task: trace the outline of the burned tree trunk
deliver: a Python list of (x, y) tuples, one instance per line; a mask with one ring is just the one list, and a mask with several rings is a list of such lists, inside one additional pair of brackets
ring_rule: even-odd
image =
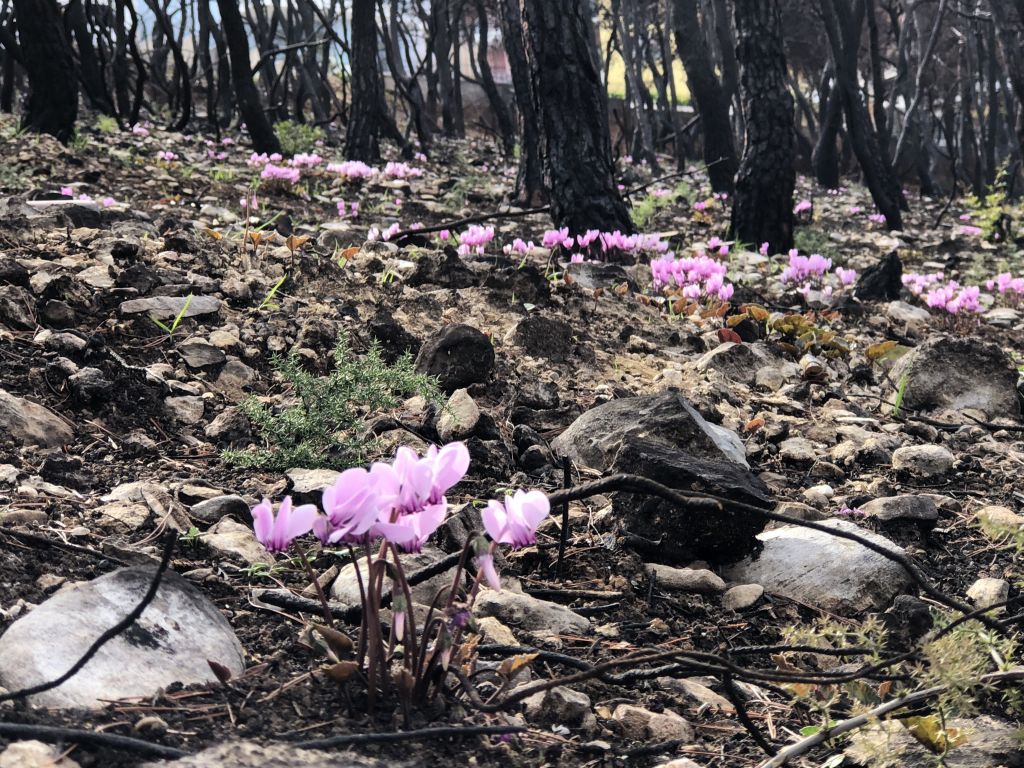
[(885, 216), (887, 226), (894, 230), (902, 229), (901, 209), (906, 205), (901, 189), (888, 157), (882, 154), (875, 131), (870, 122), (867, 108), (862, 99), (857, 80), (857, 53), (865, 12), (864, 0), (853, 0), (852, 9), (843, 3), (835, 3), (831, 0), (819, 0), (826, 31), (832, 51), (836, 80), (835, 85), (841, 97), (849, 139), (876, 207)]
[(229, 52), (233, 84), (238, 107), (246, 124), (256, 152), (263, 153), (280, 153), (281, 147), (273, 128), (263, 109), (258, 92), (252, 79), (249, 55), (249, 46), (238, 4), (227, 0), (218, 0), (223, 30)]
[(374, 162), (380, 158), (379, 140), (382, 135), (387, 135), (401, 142), (402, 138), (388, 113), (378, 55), (378, 35), (375, 14), (376, 5), (374, 0), (354, 0), (352, 10), (352, 101), (346, 137), (345, 154), (348, 159)]
[(714, 71), (705, 33), (698, 17), (697, 0), (674, 0), (674, 15), (676, 45), (687, 76), (687, 83), (701, 119), (704, 139), (704, 157), (713, 191), (732, 193), (738, 164), (729, 115), (729, 99)]
[(15, 18), (23, 64), (29, 80), (29, 94), (21, 126), (29, 131), (53, 135), (64, 144), (72, 138), (77, 115), (79, 90), (76, 68), (70, 45), (64, 34), (63, 26), (56, 0), (14, 0)]
[(518, 0), (499, 0), (503, 42), (507, 53), (516, 102), (520, 153), (514, 197), (517, 203), (531, 207), (542, 204), (546, 199), (539, 134), (538, 130), (539, 120), (533, 99), (529, 67), (527, 60)]
[(777, 0), (736, 0), (735, 19), (737, 35), (737, 56), (740, 68), (740, 91), (745, 127), (745, 147), (736, 178), (731, 225), (732, 236), (741, 241), (756, 245), (767, 241), (773, 253), (787, 252), (793, 246), (793, 192), (795, 184), (795, 154), (793, 100), (787, 85), (787, 70), (783, 47), (780, 12)]
[(481, 83), (495, 116), (498, 132), (502, 140), (503, 151), (506, 156), (511, 156), (514, 150), (515, 136), (515, 129), (513, 120), (508, 107), (501, 95), (495, 82), (488, 58), (489, 42), (489, 35), (487, 9), (483, 0), (476, 0), (475, 5), (479, 27), (479, 35), (477, 57)]
[(557, 226), (568, 226), (571, 233), (581, 233), (589, 229), (632, 231), (632, 221), (614, 182), (606, 101), (592, 43), (592, 22), (587, 3), (582, 0), (520, 0), (533, 98), (540, 119), (545, 177), (549, 187), (552, 215)]

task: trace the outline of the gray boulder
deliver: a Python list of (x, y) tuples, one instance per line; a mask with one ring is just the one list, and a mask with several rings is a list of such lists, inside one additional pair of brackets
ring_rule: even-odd
[[(33, 705), (64, 708), (91, 708), (103, 705), (103, 700), (150, 695), (172, 683), (192, 684), (217, 681), (207, 660), (222, 664), (235, 676), (245, 671), (242, 647), (226, 619), (210, 601), (184, 579), (170, 571), (164, 577), (156, 596), (134, 625), (104, 645), (82, 670), (60, 686), (32, 697)], [(148, 589), (155, 571), (151, 565), (123, 568), (88, 582), (63, 589), (10, 626), (0, 640), (0, 685), (13, 691), (60, 677), (102, 633), (117, 623), (137, 605)]]
[(950, 410), (979, 409), (992, 418), (1017, 418), (1020, 414), (1016, 390), (1017, 374), (1011, 360), (998, 345), (971, 336), (959, 337), (944, 336), (930, 339), (903, 356), (893, 368), (889, 379), (898, 384), (906, 374), (903, 405), (911, 409), (924, 410), (939, 408)]
[[(733, 432), (707, 422), (677, 391), (669, 390), (659, 394), (615, 400), (598, 406), (583, 414), (551, 443), (556, 453), (608, 475), (619, 472), (641, 475), (678, 490), (705, 490), (766, 509), (774, 507), (768, 488), (746, 465), (742, 442)], [(696, 558), (719, 562), (735, 561), (757, 549), (756, 535), (764, 528), (765, 519), (753, 512), (684, 512), (659, 498), (618, 492), (614, 498), (614, 512), (624, 528), (652, 540), (659, 539), (669, 545), (661, 555), (677, 563)]]

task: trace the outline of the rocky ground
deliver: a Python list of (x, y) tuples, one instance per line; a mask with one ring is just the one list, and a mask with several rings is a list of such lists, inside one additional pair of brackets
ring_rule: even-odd
[[(775, 673), (836, 671), (842, 657), (768, 648), (825, 621), (854, 637), (877, 614), (892, 637), (911, 643), (956, 605), (982, 606), (1017, 597), (1018, 557), (1004, 534), (1020, 527), (1022, 448), (1018, 382), (1023, 325), (1011, 291), (986, 290), (979, 313), (930, 310), (901, 283), (899, 273), (944, 272), (966, 284), (1019, 273), (1015, 242), (990, 243), (960, 220), (967, 207), (913, 199), (905, 233), (888, 233), (867, 215), (869, 197), (857, 186), (834, 194), (799, 185), (813, 209), (802, 212), (797, 244), (860, 273), (857, 284), (800, 292), (779, 280), (787, 260), (733, 244), (726, 259), (735, 289), (728, 311), (653, 291), (648, 257), (566, 264), (544, 247), (502, 253), (516, 237), (538, 243), (549, 224), (545, 214), (494, 219), (496, 237), (478, 253), (462, 254), (435, 233), (367, 243), (370, 227), (433, 225), (501, 209), (511, 175), (487, 144), (453, 143), (421, 163), (423, 176), (352, 181), (312, 169), (298, 186), (262, 183), (250, 223), (239, 206), (256, 175), (241, 144), (210, 145), (206, 137), (85, 131), (71, 149), (5, 126), (0, 197), (0, 685), (13, 690), (58, 676), (144, 593), (168, 529), (180, 533), (169, 576), (146, 616), (66, 684), (33, 700), (0, 703), (0, 722), (94, 730), (197, 754), (173, 765), (422, 764), (471, 759), (481, 765), (758, 765), (764, 758), (749, 729), (780, 748), (823, 721), (818, 704), (834, 696), (832, 720), (854, 711), (848, 687), (787, 682)], [(619, 471), (641, 474), (681, 490), (707, 490), (748, 505), (747, 512), (685, 514), (653, 497), (608, 491), (570, 504), (568, 549), (558, 568), (559, 515), (543, 525), (540, 542), (504, 562), (505, 590), (480, 595), (479, 670), (526, 649), (541, 653), (513, 684), (565, 676), (640, 651), (684, 650), (729, 656), (765, 676), (738, 676), (732, 688), (690, 662), (631, 676), (627, 668), (529, 697), (502, 713), (483, 713), (457, 694), (407, 718), (388, 706), (367, 717), (359, 695), (321, 674), (324, 657), (303, 626), (315, 613), (309, 580), (293, 560), (267, 555), (251, 533), (250, 505), (265, 497), (315, 498), (334, 473), (310, 467), (274, 471), (234, 467), (221, 454), (262, 440), (237, 405), (249, 394), (278, 409), (292, 397), (270, 362), (293, 349), (308, 371), (327, 376), (339, 333), (359, 356), (376, 340), (389, 360), (409, 351), (420, 371), (437, 375), (450, 407), (439, 410), (415, 397), (386, 412), (361, 413), (376, 437), (370, 455), (462, 438), (471, 447), (471, 475), (449, 495), (457, 515), (409, 568), (416, 573), (459, 549), (476, 502), (515, 488), (555, 488), (577, 484)], [(679, 254), (722, 233), (728, 213), (693, 172), (631, 193), (646, 232), (659, 232)], [(161, 756), (68, 736), (52, 748), (26, 742), (33, 734), (0, 730), (0, 764), (136, 765)], [(989, 696), (959, 726), (963, 765), (1022, 765), (1006, 703)], [(353, 755), (294, 749), (295, 741), (433, 727), (525, 725), (513, 737), (439, 736), (395, 744), (356, 742)], [(314, 565), (339, 609), (353, 604), (353, 569), (334, 551), (318, 553)], [(893, 765), (932, 765), (933, 757), (897, 725), (886, 748)], [(878, 732), (799, 757), (815, 765), (847, 748), (847, 765), (868, 760)], [(623, 165), (622, 184), (633, 190), (651, 181), (643, 171)], [(756, 508), (823, 525), (766, 524)], [(878, 549), (902, 555), (918, 567), (918, 580)], [(875, 550), (827, 531), (854, 532), (879, 545)], [(437, 578), (421, 584), (415, 598), (429, 603)]]

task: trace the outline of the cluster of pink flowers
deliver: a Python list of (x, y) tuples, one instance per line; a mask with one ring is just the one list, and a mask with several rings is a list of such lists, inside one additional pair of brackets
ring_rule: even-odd
[(481, 256), (484, 253), (486, 244), (492, 241), (495, 234), (493, 226), (484, 227), (477, 225), (470, 225), (467, 230), (462, 233), (458, 236), (459, 244), (458, 253), (463, 256), (469, 255), (472, 251)]
[(996, 290), (1010, 303), (1015, 305), (1019, 303), (1024, 296), (1024, 277), (1014, 277), (1010, 272), (997, 274), (995, 278), (986, 281), (986, 288), (989, 290)]
[(655, 289), (672, 284), (681, 287), (684, 297), (696, 300), (706, 297), (728, 302), (734, 292), (734, 285), (726, 282), (727, 264), (701, 253), (696, 256), (676, 259), (670, 252), (664, 256), (653, 259), (650, 264)]
[[(323, 513), (314, 505), (293, 506), (290, 496), (284, 499), (275, 514), (271, 502), (266, 499), (252, 509), (255, 536), (268, 551), (274, 553), (286, 551), (295, 539), (311, 532), (325, 545), (347, 544), (357, 545), (381, 538), (406, 552), (419, 552), (426, 541), (444, 522), (448, 508), (447, 492), (465, 477), (470, 461), (469, 451), (463, 443), (457, 442), (441, 447), (431, 446), (422, 457), (408, 447), (399, 447), (393, 462), (375, 462), (369, 469), (353, 468), (340, 473), (333, 484), (324, 489), (322, 496)], [(477, 566), (492, 588), (501, 589), (493, 564), (494, 547), (499, 543), (519, 548), (536, 542), (536, 529), (551, 511), (547, 496), (539, 491), (519, 491), (502, 502), (491, 500), (482, 512), (483, 525), (493, 542), (488, 551), (477, 555)]]
[(950, 280), (945, 286), (937, 287), (929, 291), (925, 296), (925, 303), (930, 308), (941, 309), (953, 315), (961, 313), (978, 313), (983, 311), (980, 301), (980, 288), (976, 286), (961, 286), (955, 281)]
[(376, 241), (378, 240), (387, 241), (401, 230), (400, 226), (397, 221), (393, 223), (383, 230), (383, 231), (376, 227), (371, 227), (368, 233), (367, 238), (368, 241)]
[(869, 219), (873, 222), (879, 224), (886, 224), (886, 218), (884, 214), (880, 213), (874, 213), (869, 215)]
[(157, 159), (162, 161), (169, 162), (174, 161), (178, 159), (178, 155), (172, 151), (168, 150), (162, 150), (157, 153)]
[(261, 171), (260, 178), (267, 181), (280, 181), (287, 182), (293, 185), (298, 183), (301, 177), (301, 171), (297, 168), (276, 165), (272, 163), (268, 162)]
[(387, 162), (383, 170), (383, 175), (388, 177), (401, 179), (419, 177), (423, 175), (423, 169), (414, 167), (402, 162)]
[(132, 125), (131, 130), (132, 134), (137, 135), (143, 137), (149, 136), (150, 132), (144, 125), (136, 123)]
[(902, 284), (915, 296), (921, 295), (928, 287), (936, 284), (945, 279), (944, 273), (941, 271), (927, 274), (917, 273), (906, 273), (902, 275), (901, 280)]
[(370, 178), (378, 173), (376, 169), (361, 161), (352, 160), (339, 163), (329, 163), (326, 167), (327, 171), (343, 176), (348, 180), (362, 180)]
[(730, 249), (729, 244), (723, 241), (718, 236), (712, 236), (707, 242), (707, 249), (716, 252), (719, 257), (728, 257)]
[(520, 238), (515, 238), (511, 244), (507, 244), (503, 246), (503, 254), (510, 255), (514, 253), (524, 255), (531, 251), (535, 248), (533, 241), (524, 241)]
[(572, 248), (573, 244), (573, 240), (570, 236), (568, 226), (563, 228), (546, 230), (542, 236), (542, 246), (546, 248), (552, 248), (559, 246), (568, 249)]
[(349, 210), (352, 218), (357, 218), (359, 214), (360, 204), (359, 202), (353, 202), (348, 206), (343, 198), (342, 200), (337, 201), (337, 211), (339, 218), (345, 218), (348, 214)]
[(266, 153), (258, 154), (253, 151), (246, 163), (251, 167), (261, 167), (271, 163), (279, 163), (283, 160), (283, 156), (277, 152), (269, 155)]
[(251, 193), (240, 199), (239, 203), (246, 215), (249, 215), (258, 209), (258, 201), (255, 193)]
[(817, 254), (813, 254), (809, 256), (801, 256), (796, 248), (789, 250), (789, 259), (788, 266), (784, 268), (780, 278), (784, 284), (805, 282), (812, 279), (823, 277), (832, 268), (832, 260)]
[(806, 199), (802, 199), (794, 206), (793, 213), (797, 215), (813, 210), (813, 204), (810, 200)]
[(315, 153), (297, 153), (290, 159), (289, 164), (294, 167), (315, 167), (319, 165), (323, 162), (323, 158), (319, 155)]
[(979, 236), (983, 234), (983, 228), (971, 225), (961, 225), (958, 230), (959, 234), (967, 236)]
[[(105, 196), (98, 202), (105, 208), (118, 204), (113, 197)], [(60, 191), (61, 195), (65, 197), (74, 197), (74, 189), (70, 186), (61, 186)], [(80, 193), (76, 199), (82, 202), (87, 203), (95, 202), (93, 198), (86, 193)]]

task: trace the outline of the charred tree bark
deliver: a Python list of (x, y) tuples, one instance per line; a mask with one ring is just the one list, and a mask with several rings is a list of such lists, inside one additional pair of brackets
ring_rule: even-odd
[(256, 152), (263, 153), (280, 153), (281, 146), (272, 126), (263, 109), (258, 92), (252, 80), (249, 56), (249, 45), (238, 4), (229, 0), (217, 0), (221, 15), (221, 21), (229, 52), (233, 84), (238, 107), (246, 124)]
[(846, 120), (848, 137), (876, 206), (885, 217), (887, 226), (894, 230), (902, 229), (901, 209), (906, 206), (901, 189), (888, 157), (882, 154), (857, 83), (857, 53), (865, 9), (864, 0), (853, 0), (853, 8), (827, 0), (819, 0), (826, 31), (832, 51), (836, 80), (835, 86), (839, 91)]
[(15, 18), (23, 64), (29, 80), (29, 95), (22, 120), (22, 127), (33, 132), (50, 134), (66, 144), (72, 137), (77, 116), (79, 90), (76, 68), (70, 45), (65, 35), (56, 0), (14, 0)]
[(477, 55), (477, 61), (480, 73), (480, 80), (494, 114), (502, 144), (504, 155), (509, 156), (513, 155), (515, 140), (515, 125), (507, 105), (502, 97), (494, 80), (488, 57), (489, 43), (489, 35), (487, 11), (485, 3), (481, 0), (476, 0), (475, 7), (478, 19), (479, 31), (479, 37)]
[(828, 189), (837, 189), (840, 184), (840, 173), (837, 141), (842, 120), (842, 102), (837, 88), (831, 85), (832, 71), (830, 66), (822, 76), (822, 87), (818, 90), (823, 104), (817, 141), (812, 152), (812, 168), (816, 181)]
[(701, 119), (704, 138), (704, 159), (708, 167), (709, 178), (714, 191), (732, 193), (738, 164), (729, 113), (729, 98), (715, 74), (707, 44), (698, 16), (697, 0), (673, 0), (676, 45), (686, 73), (688, 86)]
[(107, 115), (115, 115), (114, 104), (108, 93), (103, 73), (86, 19), (86, 13), (81, 0), (72, 0), (65, 8), (65, 17), (69, 31), (77, 45), (80, 81), (90, 104), (93, 108)]
[(592, 46), (592, 21), (588, 4), (582, 0), (519, 0), (526, 41), (526, 51), (532, 92), (541, 126), (544, 168), (550, 194), (552, 216), (557, 227), (567, 226), (574, 235), (590, 229), (633, 231), (631, 218), (614, 182), (606, 99), (603, 94), (599, 68)]
[(534, 207), (542, 204), (546, 201), (539, 129), (539, 119), (531, 88), (531, 77), (526, 55), (522, 24), (518, 0), (499, 0), (503, 40), (508, 59), (515, 94), (520, 154), (514, 196), (516, 202), (527, 207)]
[[(1005, 69), (1018, 105), (1024, 105), (1024, 50), (1021, 45), (1024, 41), (1024, 0), (1016, 0), (1013, 5), (1005, 0), (989, 0), (988, 6), (991, 12), (996, 31)], [(1016, 136), (1019, 149), (1024, 153), (1024, 108), (1018, 106), (1016, 125)]]
[(735, 20), (737, 39), (737, 57), (740, 68), (740, 94), (746, 131), (744, 152), (736, 178), (731, 223), (731, 236), (743, 242), (756, 245), (767, 241), (772, 253), (783, 253), (793, 247), (793, 192), (795, 184), (795, 154), (793, 100), (788, 87), (778, 0), (735, 0)]
[(352, 8), (352, 101), (346, 137), (345, 154), (347, 159), (374, 162), (380, 158), (379, 140), (383, 134), (403, 143), (403, 138), (391, 119), (385, 98), (383, 79), (378, 58), (378, 35), (375, 13), (375, 0), (354, 0)]

